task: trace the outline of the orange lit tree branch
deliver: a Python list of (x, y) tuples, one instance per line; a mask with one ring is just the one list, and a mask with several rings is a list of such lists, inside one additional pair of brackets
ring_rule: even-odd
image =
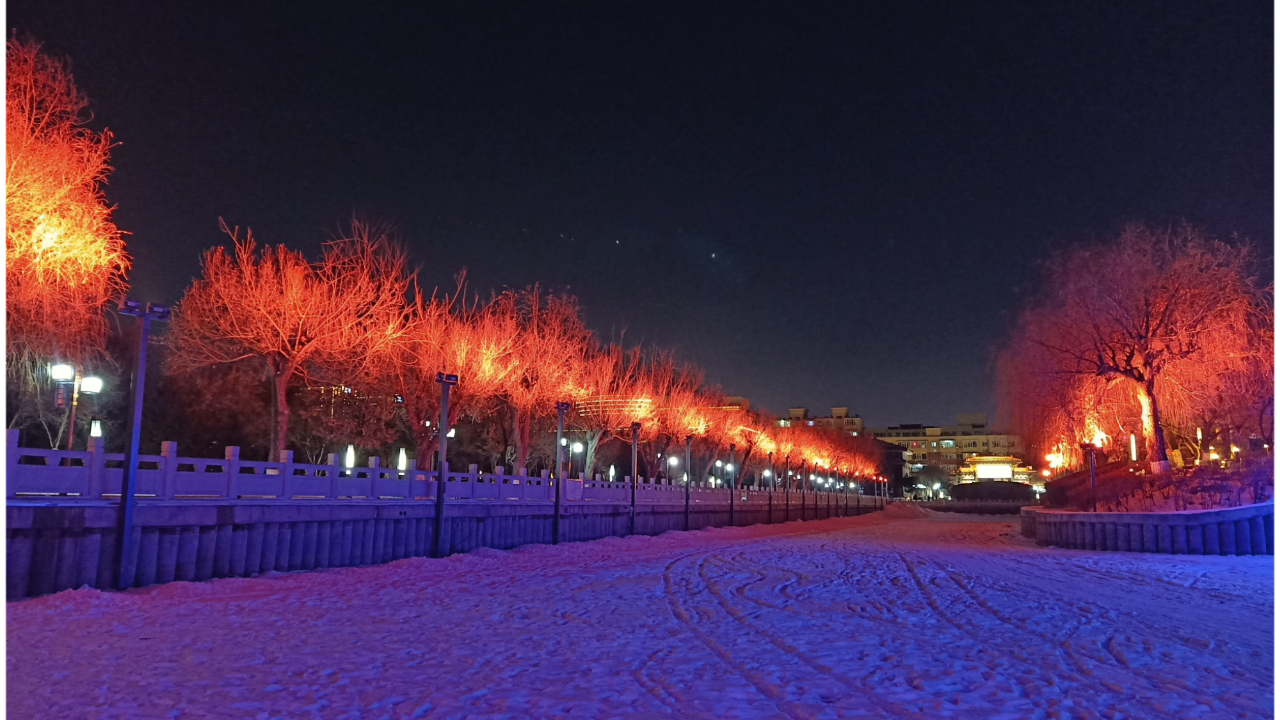
[(405, 296), (410, 280), (403, 253), (366, 225), (356, 222), (349, 237), (326, 243), (321, 260), (312, 264), (300, 253), (281, 246), (259, 248), (248, 231), (242, 239), (237, 231), (223, 227), (233, 240), (233, 251), (218, 247), (204, 254), (203, 275), (189, 288), (178, 305), (170, 335), (172, 367), (178, 370), (241, 362), (259, 363), (272, 385), (272, 421), (271, 460), (284, 457), (289, 422), (288, 385), (295, 379), (308, 379), (314, 374), (331, 383), (349, 383), (368, 376), (377, 359), (390, 352), (405, 326)]
[(7, 368), (10, 378), (28, 387), (38, 378), (36, 370), (52, 358), (82, 363), (103, 354), (107, 329), (104, 314), (106, 303), (124, 296), (130, 260), (101, 190), (109, 172), (110, 132), (95, 133), (85, 127), (87, 100), (79, 93), (65, 64), (41, 53), (36, 43), (12, 40), (7, 43), (6, 154), (6, 252)]

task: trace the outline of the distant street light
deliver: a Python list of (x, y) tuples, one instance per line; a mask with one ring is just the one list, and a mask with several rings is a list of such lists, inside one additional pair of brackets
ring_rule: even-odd
[(582, 453), (584, 450), (584, 445), (580, 442), (574, 442), (572, 446), (572, 451), (575, 453)]
[(668, 457), (667, 462), (669, 466), (673, 467), (673, 468), (679, 464), (679, 458), (673, 455)]

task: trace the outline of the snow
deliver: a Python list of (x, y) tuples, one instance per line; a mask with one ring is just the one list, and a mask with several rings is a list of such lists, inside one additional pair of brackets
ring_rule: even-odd
[(485, 550), (441, 560), (412, 559), (381, 566), (166, 585), (123, 593), (79, 590), (8, 604), (8, 709), (10, 718), (275, 718), (618, 717), (623, 716), (836, 718), (1270, 717), (1272, 707), (1273, 573), (1270, 557), (1195, 557), (1041, 549), (1018, 534), (1015, 517), (945, 514), (897, 507), (861, 518), (692, 532), (500, 551)]

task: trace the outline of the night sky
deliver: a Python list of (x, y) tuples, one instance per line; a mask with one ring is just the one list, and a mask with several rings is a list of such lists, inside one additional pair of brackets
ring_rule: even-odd
[(79, 3), (10, 1), (7, 25), (71, 59), (77, 83), (93, 101), (94, 127), (110, 127), (119, 142), (107, 194), (134, 258), (133, 297), (174, 302), (197, 271), (200, 251), (221, 241), (217, 218), (252, 228), (259, 240), (315, 251), (354, 214), (393, 223), (427, 283), (445, 285), (464, 266), (476, 291), (535, 283), (576, 293), (598, 334), (670, 347), (705, 368), (709, 380), (766, 408), (848, 406), (871, 424), (952, 423), (957, 412), (995, 412), (991, 360), (1046, 252), (1067, 242), (1115, 233), (1123, 223), (1192, 221), (1217, 234), (1251, 237), (1269, 252), (1273, 242), (1272, 23), (1270, 3), (784, 3), (393, 3), (326, 9), (316, 3)]

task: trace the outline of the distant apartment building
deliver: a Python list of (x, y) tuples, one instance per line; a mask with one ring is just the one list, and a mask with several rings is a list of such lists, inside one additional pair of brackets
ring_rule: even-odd
[(808, 426), (834, 430), (847, 433), (855, 437), (859, 437), (865, 435), (864, 421), (857, 414), (850, 416), (848, 407), (836, 407), (831, 409), (831, 415), (823, 417), (809, 417), (808, 408), (789, 408), (788, 418), (782, 418), (777, 421), (778, 427)]
[(933, 426), (917, 424), (906, 424), (882, 428), (868, 428), (865, 432), (883, 441), (893, 443), (904, 448), (907, 472), (917, 471), (928, 465), (942, 466), (957, 475), (968, 458), (990, 456), (1006, 456), (1025, 460), (1021, 437), (989, 428), (986, 414), (960, 414), (955, 426)]

